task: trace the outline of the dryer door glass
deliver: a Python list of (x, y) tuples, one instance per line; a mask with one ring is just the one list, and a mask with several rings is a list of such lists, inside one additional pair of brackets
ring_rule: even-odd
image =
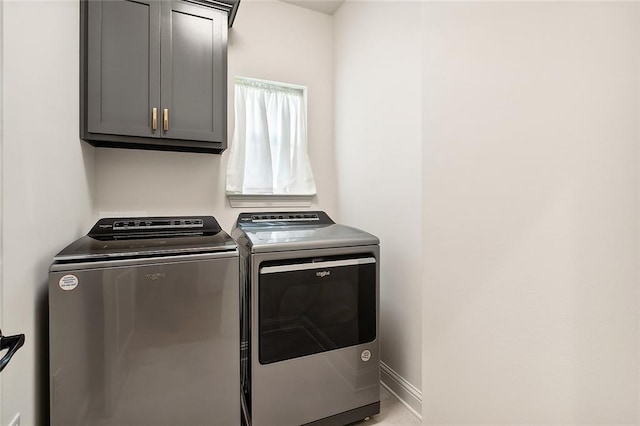
[(324, 258), (320, 260), (304, 259), (286, 263), (280, 262), (265, 262), (260, 266), (259, 293), (259, 358), (261, 365), (370, 342), (376, 339), (376, 259), (369, 254), (363, 257), (339, 258)]

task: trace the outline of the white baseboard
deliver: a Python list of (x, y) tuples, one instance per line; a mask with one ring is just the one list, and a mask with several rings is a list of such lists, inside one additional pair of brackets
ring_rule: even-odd
[(381, 372), (381, 385), (391, 394), (395, 397), (415, 416), (422, 421), (422, 392), (410, 383), (387, 365), (383, 362), (380, 362)]

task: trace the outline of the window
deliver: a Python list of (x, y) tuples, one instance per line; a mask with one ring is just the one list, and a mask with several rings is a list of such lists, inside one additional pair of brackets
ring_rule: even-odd
[(230, 198), (235, 195), (279, 195), (312, 196), (317, 192), (307, 151), (306, 87), (238, 77), (235, 82), (235, 125), (227, 169), (226, 192)]

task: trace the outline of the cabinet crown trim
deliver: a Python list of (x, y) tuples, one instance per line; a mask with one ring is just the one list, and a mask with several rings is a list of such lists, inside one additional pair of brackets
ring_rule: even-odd
[(240, 0), (184, 0), (194, 4), (198, 4), (203, 6), (216, 8), (217, 9), (222, 10), (228, 13), (228, 27), (231, 28), (235, 19), (236, 14), (239, 6)]

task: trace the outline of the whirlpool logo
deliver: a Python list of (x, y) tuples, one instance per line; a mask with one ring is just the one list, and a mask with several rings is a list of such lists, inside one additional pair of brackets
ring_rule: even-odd
[(316, 276), (322, 278), (327, 277), (325, 276), (330, 276), (331, 272), (329, 271), (318, 271), (320, 272), (316, 272)]
[(161, 278), (165, 278), (166, 277), (165, 273), (155, 273), (151, 274), (146, 274), (145, 277), (150, 280), (153, 281), (155, 281)]

